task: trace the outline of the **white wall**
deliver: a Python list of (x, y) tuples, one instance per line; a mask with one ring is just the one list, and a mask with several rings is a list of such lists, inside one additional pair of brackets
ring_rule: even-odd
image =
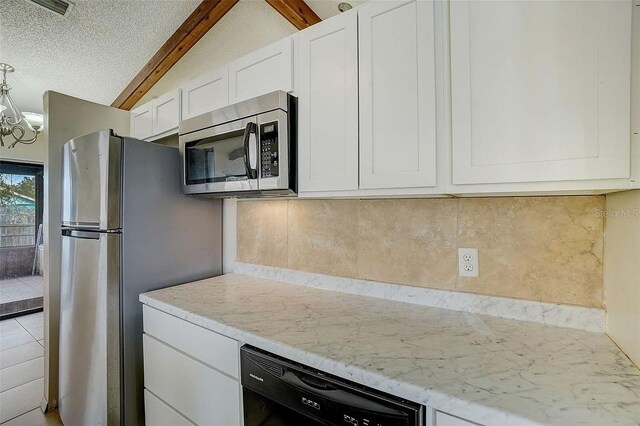
[(99, 130), (112, 128), (118, 134), (129, 135), (130, 116), (129, 112), (86, 101), (55, 92), (49, 91), (44, 94), (45, 136), (48, 141), (44, 173), (44, 282), (44, 299), (45, 379), (44, 397), (47, 402), (47, 410), (56, 408), (58, 400), (58, 357), (60, 298), (61, 235), (61, 187), (62, 147), (65, 142), (73, 138)]
[(224, 17), (187, 52), (183, 58), (170, 69), (138, 103), (140, 105), (189, 81), (208, 71), (230, 62), (244, 55), (297, 32), (296, 28), (292, 25), (263, 0), (240, 0)]
[(9, 149), (7, 146), (0, 148), (0, 159), (22, 162), (44, 164), (47, 153), (47, 146), (46, 135), (40, 134), (37, 140), (32, 144), (27, 145), (23, 144), (18, 144), (13, 148)]
[(604, 287), (605, 305), (607, 313), (607, 333), (635, 364), (640, 367), (640, 190), (633, 190), (606, 195), (606, 205), (604, 259)]

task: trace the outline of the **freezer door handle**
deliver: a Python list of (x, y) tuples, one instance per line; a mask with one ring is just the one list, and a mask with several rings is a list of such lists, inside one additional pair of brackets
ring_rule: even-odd
[(68, 229), (63, 229), (62, 231), (62, 235), (64, 236), (76, 238), (90, 239), (99, 240), (100, 238), (100, 233), (98, 232), (85, 231)]

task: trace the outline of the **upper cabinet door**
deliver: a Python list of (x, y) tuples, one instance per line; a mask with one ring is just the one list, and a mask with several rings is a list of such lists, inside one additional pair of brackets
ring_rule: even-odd
[(229, 103), (231, 104), (245, 100), (277, 90), (289, 92), (293, 91), (293, 40), (288, 37), (282, 40), (251, 53), (229, 64)]
[(299, 191), (321, 191), (358, 190), (358, 79), (357, 12), (353, 10), (317, 24), (299, 33), (299, 78), (298, 121), (299, 125), (298, 140), (298, 160)]
[(228, 66), (223, 66), (196, 79), (182, 86), (182, 121), (186, 119), (227, 106), (229, 103)]
[(453, 184), (528, 182), (617, 178), (629, 178), (630, 124), (630, 54), (632, 5), (630, 1), (459, 1), (450, 2)]
[(360, 162), (360, 188), (373, 188), (429, 187), (436, 185), (436, 124), (434, 6), (432, 1), (412, 1), (401, 2), (371, 2), (358, 8), (359, 30)]
[(140, 139), (145, 139), (153, 135), (152, 105), (152, 101), (140, 106), (141, 107), (136, 108), (131, 111), (130, 129), (130, 133), (133, 138)]
[(180, 121), (181, 106), (180, 89), (175, 89), (157, 98), (152, 101), (153, 115), (153, 135), (155, 136), (162, 135), (177, 129)]

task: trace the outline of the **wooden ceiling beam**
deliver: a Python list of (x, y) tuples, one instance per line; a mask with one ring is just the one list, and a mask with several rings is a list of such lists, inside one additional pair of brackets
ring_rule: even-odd
[(302, 30), (321, 21), (318, 15), (306, 4), (304, 0), (265, 0), (270, 5), (299, 30)]
[(110, 106), (126, 110), (130, 110), (176, 62), (208, 32), (239, 0), (204, 0), (174, 33), (126, 87)]

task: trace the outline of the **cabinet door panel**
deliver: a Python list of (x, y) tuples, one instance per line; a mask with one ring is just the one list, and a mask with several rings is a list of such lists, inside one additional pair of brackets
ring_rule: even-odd
[(176, 89), (163, 95), (152, 101), (153, 111), (153, 135), (156, 136), (174, 129), (177, 129), (180, 121), (180, 89)]
[(277, 90), (289, 92), (293, 91), (293, 40), (289, 37), (251, 53), (229, 64), (229, 103), (235, 103)]
[(373, 2), (359, 8), (359, 23), (360, 147), (360, 188), (428, 187), (436, 185), (436, 119), (434, 5), (431, 1), (408, 1), (404, 2)]
[(228, 105), (229, 88), (228, 83), (228, 67), (224, 66), (182, 86), (182, 120), (184, 120)]
[(521, 2), (517, 1), (483, 2), (456, 1), (451, 3), (451, 56), (453, 184), (546, 181), (619, 178), (629, 177), (629, 127), (631, 2), (621, 1)]
[(353, 190), (358, 189), (358, 68), (357, 45), (357, 15), (354, 10), (316, 25), (299, 33), (300, 75), (299, 100), (299, 131), (298, 135), (299, 165), (299, 192), (316, 191)]
[(138, 139), (144, 139), (153, 135), (152, 105), (152, 102), (147, 103), (131, 111), (131, 136)]

